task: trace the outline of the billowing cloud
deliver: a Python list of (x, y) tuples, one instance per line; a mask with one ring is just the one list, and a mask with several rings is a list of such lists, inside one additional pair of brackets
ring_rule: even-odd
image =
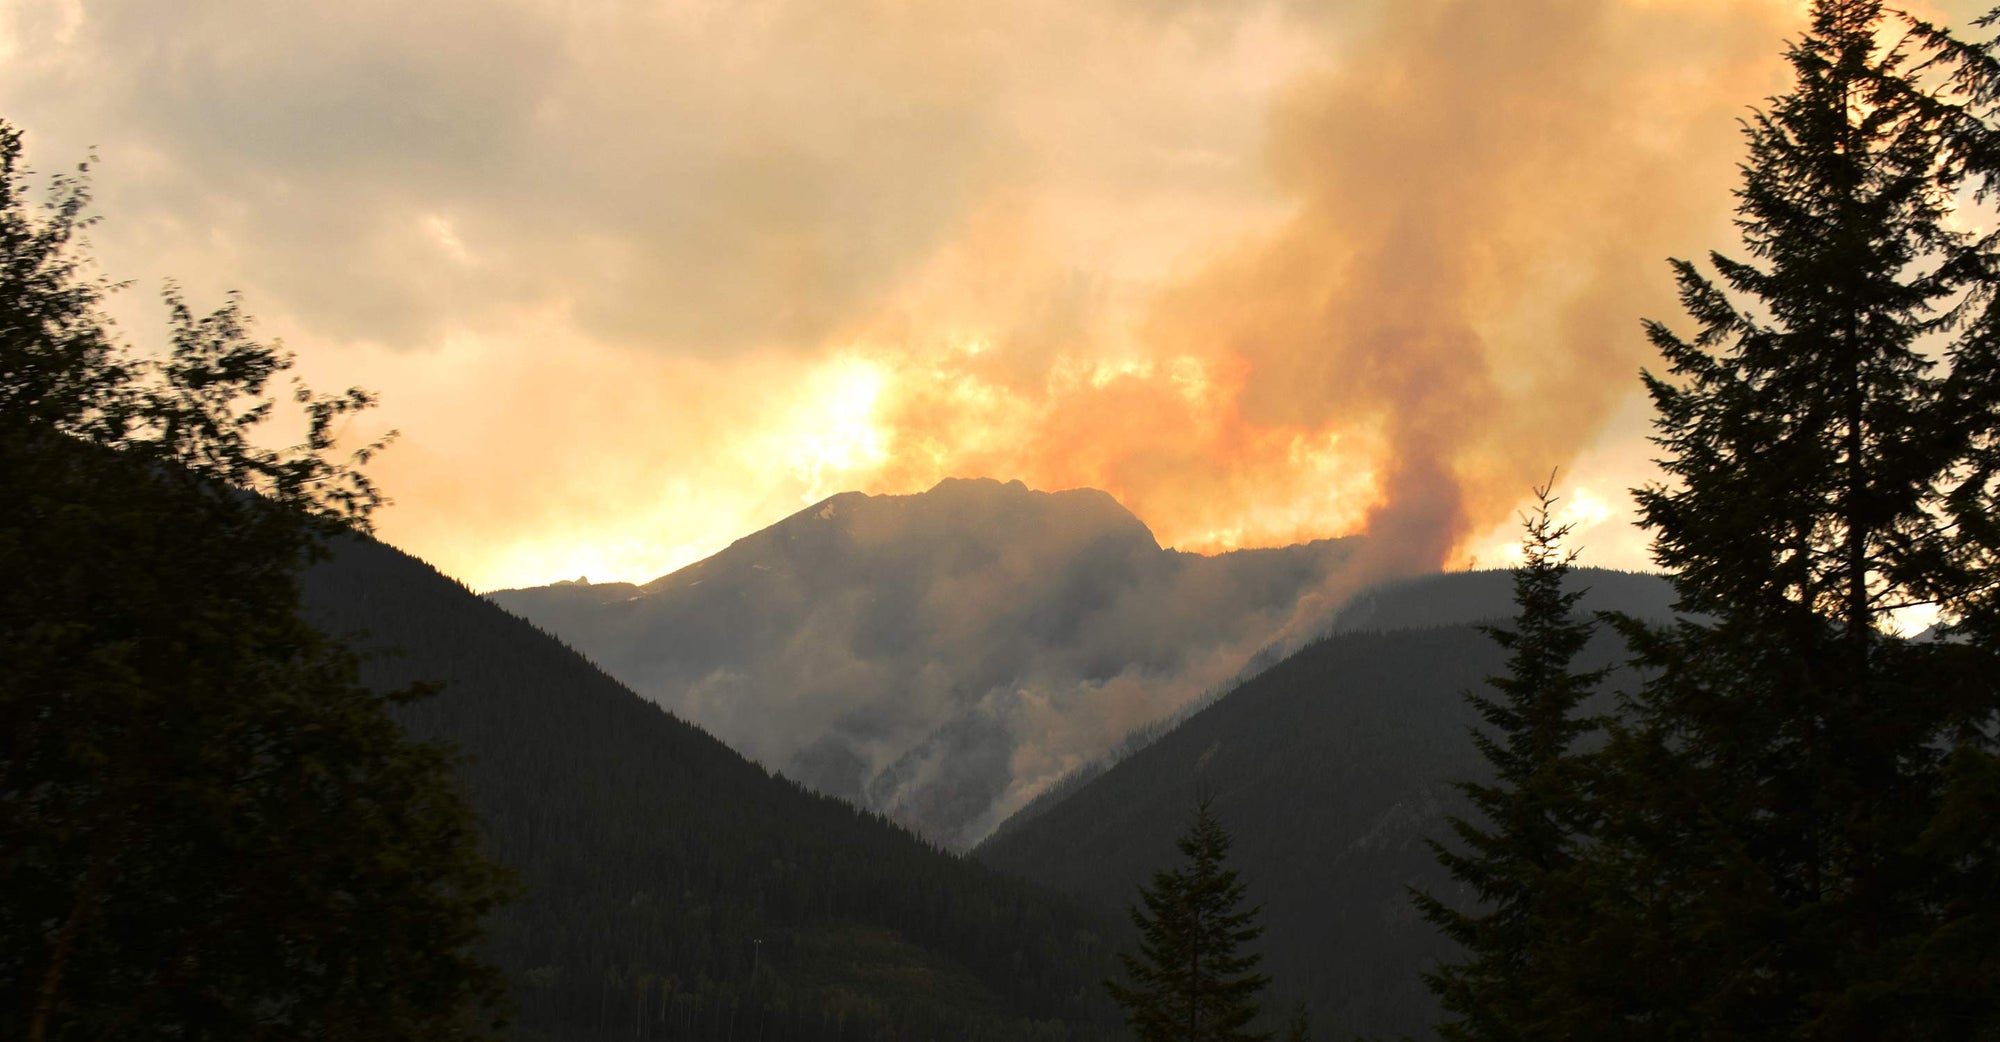
[[(114, 0), (8, 0), (0, 5), (0, 114), (27, 129), (32, 159), (46, 170), (97, 149), (104, 224), (93, 233), (106, 272), (140, 283), (118, 314), (139, 339), (153, 325), (149, 287), (172, 275), (201, 303), (233, 287), (319, 382), (373, 385), (404, 438), (379, 468), (398, 504), (381, 519), (386, 536), (481, 587), (564, 577), (650, 579), (840, 488), (909, 493), (952, 473), (1107, 488), (1171, 544), (1210, 549), (1370, 530), (1392, 568), (1424, 567), (1481, 552), (1528, 484), (1581, 453), (1636, 392), (1640, 316), (1675, 313), (1661, 259), (1727, 244), (1739, 115), (1784, 84), (1779, 41), (1798, 24), (1797, 0), (1406, 0), (1349, 4), (1300, 0), (1022, 0), (1002, 5), (698, 0), (166, 5)], [(1620, 500), (1630, 452), (1592, 450), (1594, 495)]]

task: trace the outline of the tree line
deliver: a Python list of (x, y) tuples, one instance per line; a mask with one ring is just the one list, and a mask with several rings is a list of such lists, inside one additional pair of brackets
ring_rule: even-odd
[[(1788, 49), (1794, 87), (1750, 118), (1737, 214), (1747, 258), (1711, 255), (1712, 277), (1688, 261), (1672, 265), (1694, 333), (1646, 324), (1667, 370), (1645, 374), (1666, 481), (1637, 490), (1640, 515), (1685, 614), (1675, 626), (1577, 618), (1560, 581), (1570, 559), (1546, 508), (1530, 519), (1514, 629), (1496, 635), (1512, 654), (1492, 697), (1477, 700), (1487, 726), (1478, 739), (1497, 780), (1468, 789), (1480, 820), (1460, 821), (1444, 862), (1484, 900), (1471, 910), (1421, 898), (1426, 914), (1465, 946), (1466, 957), (1433, 973), (1447, 1039), (1987, 1039), (2000, 1032), (2000, 603), (2000, 517), (2000, 237), (1973, 212), (2000, 185), (1999, 70), (1991, 44), (1977, 44), (1868, 0), (1816, 0), (1807, 30)], [(1600, 620), (1621, 635), (1644, 679), (1601, 715), (1577, 711), (1598, 677), (1573, 668), (1574, 654)], [(1926, 633), (1904, 632), (1911, 611), (1922, 611)]]
[[(651, 1038), (1085, 1040), (1104, 1036), (1099, 917), (933, 848), (886, 821), (772, 775), (622, 687), (553, 638), (366, 534), (381, 496), (362, 469), (382, 441), (342, 452), (331, 433), (374, 400), (359, 389), (324, 396), (285, 381), (290, 357), (255, 337), (235, 300), (205, 315), (167, 291), (168, 350), (152, 357), (118, 342), (100, 306), (114, 287), (94, 274), (79, 240), (91, 222), (87, 167), (31, 187), (18, 131), (0, 124), (0, 855), (0, 1033), (12, 1038)], [(295, 446), (263, 445), (290, 408), (303, 434)]]
[(36, 206), (15, 129), (0, 123), (0, 547), (0, 1034), (30, 1040), (125, 1038), (457, 1038), (489, 1035), (501, 1014), (503, 979), (477, 952), (483, 916), (513, 893), (508, 875), (480, 855), (476, 821), (453, 777), (455, 758), (443, 747), (408, 740), (389, 708), (428, 689), (377, 692), (360, 684), (356, 657), (300, 616), (298, 572), (335, 534), (364, 530), (381, 497), (361, 469), (380, 441), (341, 456), (332, 438), (339, 421), (373, 403), (361, 390), (322, 396), (295, 382), (286, 396), (304, 432), (290, 448), (262, 447), (258, 430), (280, 407), (269, 386), (290, 368), (290, 356), (251, 337), (235, 301), (204, 315), (167, 290), (169, 345), (161, 356), (140, 355), (114, 339), (99, 306), (111, 286), (90, 272), (77, 242), (89, 224), (86, 170), (57, 177)]
[(482, 821), (482, 848), (523, 883), (519, 898), (488, 913), (483, 953), (508, 976), (516, 1039), (762, 1039), (766, 1042), (936, 1038), (1081, 1042), (1110, 1037), (1116, 1025), (1093, 983), (1110, 965), (1109, 917), (935, 848), (889, 821), (775, 775), (631, 691), (549, 635), (413, 558), (378, 542), (349, 539), (303, 575), (307, 616), (332, 635), (354, 634), (369, 687), (393, 691), (421, 679), (442, 684), (437, 696), (394, 707), (397, 719), (414, 738), (452, 742), (465, 758), (456, 771)]
[[(1693, 335), (1646, 322), (1667, 370), (1644, 374), (1666, 481), (1636, 490), (1642, 523), (1677, 594), (1678, 622), (1660, 626), (1629, 616), (1580, 617), (1551, 479), (1528, 516), (1513, 626), (1487, 631), (1507, 654), (1506, 670), (1468, 698), (1484, 724), (1472, 734), (1492, 780), (1460, 785), (1472, 809), (1434, 849), (1442, 865), (1478, 899), (1470, 908), (1417, 892), (1419, 910), (1464, 951), (1425, 976), (1446, 1014), (1436, 1030), (1447, 1040), (1661, 1039), (1993, 1039), (2000, 1031), (2000, 503), (2000, 233), (1978, 223), (2000, 180), (2000, 66), (1993, 49), (1870, 0), (1814, 0), (1807, 30), (1787, 50), (1795, 84), (1750, 118), (1737, 217), (1748, 259), (1711, 254), (1712, 277), (1690, 261), (1672, 262)], [(1157, 876), (1132, 913), (1146, 940), (1113, 991), (1143, 1040), (1245, 1040), (1263, 978), (1235, 949), (1249, 940), (1204, 807), (1181, 847), (1189, 867)], [(1600, 625), (1621, 637), (1640, 679), (1599, 710), (1606, 671), (1576, 664)], [(1903, 631), (1915, 612), (1926, 632)]]

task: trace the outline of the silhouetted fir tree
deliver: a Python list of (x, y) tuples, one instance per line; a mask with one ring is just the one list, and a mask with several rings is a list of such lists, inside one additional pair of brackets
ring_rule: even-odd
[(1566, 939), (1561, 919), (1574, 904), (1561, 879), (1574, 866), (1579, 836), (1589, 831), (1588, 760), (1576, 750), (1577, 740), (1602, 725), (1579, 711), (1607, 671), (1575, 669), (1574, 662), (1590, 640), (1596, 625), (1573, 610), (1586, 591), (1564, 587), (1576, 555), (1561, 546), (1572, 526), (1553, 521), (1553, 478), (1534, 490), (1538, 505), (1524, 519), (1523, 561), (1512, 573), (1518, 615), (1512, 628), (1484, 627), (1484, 632), (1508, 653), (1506, 673), (1487, 678), (1496, 696), (1466, 693), (1486, 727), (1473, 730), (1473, 742), (1494, 773), (1491, 783), (1459, 782), (1478, 818), (1449, 818), (1463, 852), (1434, 841), (1430, 844), (1440, 863), (1479, 898), (1479, 908), (1461, 911), (1426, 893), (1413, 895), (1422, 914), (1465, 948), (1466, 957), (1426, 975), (1426, 981), (1452, 1019), (1437, 1026), (1446, 1040), (1537, 1039), (1539, 989), (1548, 987), (1552, 954)]
[(1198, 802), (1196, 820), (1176, 844), (1187, 861), (1183, 868), (1159, 871), (1139, 893), (1144, 910), (1132, 906), (1129, 915), (1142, 936), (1138, 955), (1120, 953), (1131, 985), (1105, 984), (1142, 1042), (1260, 1042), (1270, 1035), (1246, 1030), (1261, 1010), (1257, 998), (1270, 978), (1255, 971), (1261, 956), (1240, 949), (1261, 935), (1257, 908), (1239, 909), (1245, 891), (1234, 870), (1224, 867), (1231, 841), (1203, 798)]
[[(1992, 808), (2000, 805), (2000, 693), (1996, 693), (1993, 660), (2000, 652), (2000, 488), (2000, 294), (1990, 290), (2000, 266), (2000, 237), (1989, 233), (1964, 251), (1987, 284), (1982, 306), (1943, 353), (1950, 367), (1943, 384), (1945, 426), (1960, 434), (1951, 444), (1956, 456), (1940, 481), (1947, 547), (1929, 562), (1939, 571), (1928, 592), (1950, 624), (1945, 630), (1954, 647), (1927, 647), (1934, 673), (1927, 681), (1939, 699), (1950, 753), (1944, 764), (1936, 814), (1912, 854), (1934, 868), (1925, 888), (1940, 923), (1907, 968), (1908, 979), (1923, 980), (1946, 1018), (1994, 1020), (1994, 981), (2000, 981), (2000, 913), (1995, 913), (1993, 895), (2000, 892), (2000, 839), (1992, 825)], [(2000, 187), (2000, 62), (1991, 43), (1966, 43), (1931, 25), (1918, 22), (1914, 34), (1954, 65), (1954, 84), (1965, 93), (1975, 111), (1952, 125), (1952, 140), (1979, 186), (1976, 198), (1990, 205)], [(1997, 17), (1992, 12), (1974, 24), (1990, 30)]]
[[(1690, 620), (1665, 630), (1620, 623), (1650, 679), (1630, 700), (1605, 755), (1604, 816), (1586, 869), (1593, 930), (1569, 951), (1562, 1020), (1549, 1037), (1801, 1039), (1990, 1038), (2000, 1029), (2000, 985), (1995, 984), (1996, 830), (1968, 828), (1965, 808), (1995, 795), (1996, 642), (1976, 625), (1993, 598), (1992, 537), (1965, 520), (1992, 515), (1991, 427), (1969, 428), (1967, 401), (1991, 402), (1998, 389), (1981, 339), (1992, 326), (1996, 241), (1955, 229), (1956, 193), (1994, 161), (1991, 105), (1974, 91), (1990, 52), (1923, 25), (1899, 39), (1876, 1), (1817, 0), (1808, 31), (1788, 50), (1796, 85), (1751, 119), (1738, 218), (1751, 261), (1712, 256), (1721, 284), (1676, 261), (1682, 301), (1699, 330), (1690, 340), (1648, 323), (1671, 374), (1647, 376), (1668, 483), (1640, 490), (1638, 503)], [(1909, 642), (1886, 631), (1890, 612), (1923, 603), (1940, 607), (1959, 642)], [(1924, 338), (1957, 334), (1952, 347), (1927, 351)]]
[(110, 339), (98, 308), (106, 285), (88, 279), (74, 239), (88, 224), (83, 177), (59, 178), (39, 214), (26, 197), (18, 132), (0, 123), (0, 503), (0, 938), (0, 1035), (24, 1039), (447, 1039), (489, 1034), (502, 979), (475, 954), (482, 916), (508, 892), (501, 873), (479, 855), (475, 822), (451, 776), (454, 758), (441, 748), (409, 742), (387, 710), (390, 699), (360, 686), (355, 659), (300, 618), (297, 573), (326, 536), (364, 525), (379, 496), (354, 463), (332, 458), (334, 421), (370, 403), (362, 391), (323, 398), (297, 387), (307, 437), (294, 450), (263, 449), (252, 437), (272, 406), (263, 389), (289, 360), (247, 336), (234, 305), (198, 318), (169, 293), (171, 346), (163, 360), (143, 360)]

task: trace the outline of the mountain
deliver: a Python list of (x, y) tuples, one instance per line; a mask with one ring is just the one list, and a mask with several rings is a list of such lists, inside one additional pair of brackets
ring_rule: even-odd
[(1312, 597), (1349, 556), (1351, 543), (1332, 541), (1206, 556), (1163, 550), (1143, 524), (1101, 491), (1048, 492), (983, 480), (947, 480), (924, 494), (903, 496), (836, 495), (737, 542), (710, 558), (643, 585), (573, 583), (492, 593), (491, 599), (563, 638), (628, 686), (792, 779), (889, 815), (952, 848), (966, 847), (1049, 782), (1106, 754), (1122, 734), (1232, 682), (1260, 649), (1324, 615)]
[[(1444, 817), (1468, 811), (1453, 781), (1484, 778), (1487, 773), (1467, 734), (1478, 720), (1461, 696), (1504, 667), (1500, 650), (1471, 623), (1506, 620), (1513, 612), (1508, 572), (1441, 575), (1380, 587), (1349, 602), (1329, 635), (1292, 654), (1116, 763), (1063, 789), (1064, 795), (1005, 825), (973, 852), (985, 864), (1058, 889), (1109, 914), (1126, 907), (1152, 872), (1174, 863), (1173, 841), (1190, 820), (1198, 787), (1212, 796), (1215, 813), (1237, 842), (1232, 857), (1268, 926), (1261, 945), (1278, 995), (1295, 995), (1309, 1003), (1320, 1038), (1430, 1036), (1436, 1008), (1419, 975), (1449, 948), (1409, 903), (1408, 887), (1420, 887), (1464, 905), (1471, 901), (1436, 864), (1424, 840), (1449, 836)], [(1617, 610), (1656, 619), (1669, 617), (1672, 593), (1660, 577), (1582, 569), (1571, 580), (1590, 589), (1581, 610)], [(1618, 642), (1602, 634), (1584, 657), (1600, 664), (1620, 660)]]
[[(1365, 589), (1342, 604), (1329, 628), (1332, 633), (1381, 632), (1472, 624), (1507, 623), (1516, 615), (1511, 570), (1489, 570), (1413, 577), (1384, 583)], [(1616, 612), (1658, 621), (1672, 617), (1675, 594), (1670, 584), (1658, 574), (1577, 567), (1568, 582), (1589, 592), (1577, 608), (1581, 613)]]
[(488, 854), (520, 875), (525, 896), (490, 919), (490, 954), (513, 981), (521, 1039), (857, 1039), (1086, 1040), (1106, 1037), (1115, 1018), (1096, 983), (1111, 967), (1107, 917), (936, 848), (883, 819), (771, 775), (712, 737), (638, 697), (553, 638), (406, 555), (376, 543), (349, 539), (304, 576), (307, 612), (327, 632), (350, 638), (366, 654), (364, 681), (386, 691), (420, 679), (442, 684), (441, 694), (399, 707), (403, 724), (418, 738), (453, 742), (466, 756), (460, 775), (481, 818)]

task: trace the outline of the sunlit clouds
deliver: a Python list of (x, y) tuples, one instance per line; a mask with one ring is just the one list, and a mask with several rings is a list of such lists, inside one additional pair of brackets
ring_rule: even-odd
[(780, 464), (805, 487), (801, 497), (812, 500), (846, 490), (844, 482), (854, 475), (879, 470), (890, 460), (889, 437), (879, 410), (884, 392), (893, 374), (880, 362), (852, 355), (840, 355), (808, 374), (805, 395), (790, 414), (778, 417), (779, 423), (759, 430), (762, 446), (747, 453), (746, 465)]
[(1740, 116), (1784, 83), (1780, 41), (1798, 25), (1796, 0), (1471, 0), (1325, 1), (1025, 0), (1009, 4), (613, 2), (198, 4), (8, 0), (0, 5), (0, 114), (24, 127), (32, 163), (51, 171), (96, 150), (102, 269), (135, 284), (117, 314), (138, 335), (160, 279), (177, 278), (198, 306), (233, 288), (319, 384), (360, 383), (382, 393), (380, 425), (404, 432), (378, 469), (396, 504), (380, 518), (383, 535), (482, 589), (570, 578), (649, 580), (836, 491), (914, 492), (952, 475), (1107, 489), (1170, 544), (1203, 551), (1368, 531), (1399, 570), (1489, 560), (1529, 487), (1558, 466), (1578, 480), (1579, 529), (1595, 563), (1643, 565), (1643, 541), (1622, 536), (1626, 487), (1645, 478), (1639, 318), (1677, 315), (1663, 259), (1728, 247)]

